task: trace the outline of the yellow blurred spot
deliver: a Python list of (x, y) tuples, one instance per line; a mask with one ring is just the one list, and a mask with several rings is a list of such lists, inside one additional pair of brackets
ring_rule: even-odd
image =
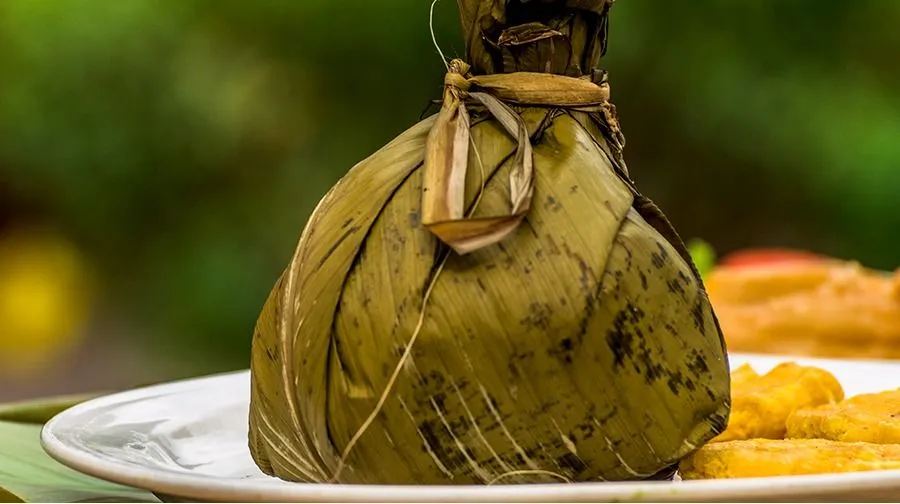
[(19, 229), (0, 236), (0, 364), (5, 374), (30, 374), (49, 366), (80, 342), (82, 331), (92, 300), (89, 275), (82, 257), (74, 246), (55, 233), (30, 229)]

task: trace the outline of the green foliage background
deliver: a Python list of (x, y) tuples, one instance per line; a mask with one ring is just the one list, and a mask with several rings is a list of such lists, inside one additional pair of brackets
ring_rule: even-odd
[[(197, 358), (196, 371), (246, 366), (252, 326), (268, 291), (292, 253), (305, 220), (320, 196), (349, 168), (416, 121), (429, 100), (439, 97), (443, 67), (431, 44), (426, 0), (5, 0), (0, 3), (0, 222), (39, 221), (53, 224), (83, 249), (101, 277), (104, 313), (123, 319), (146, 339), (134, 343)], [(625, 155), (637, 183), (662, 206), (684, 236), (702, 236), (721, 253), (743, 247), (772, 245), (803, 247), (892, 270), (900, 261), (900, 86), (900, 2), (879, 0), (699, 1), (619, 0), (612, 11), (610, 51), (602, 66), (610, 70), (613, 94), (628, 141)], [(435, 32), (448, 55), (463, 55), (453, 0), (443, 0), (437, 10)]]

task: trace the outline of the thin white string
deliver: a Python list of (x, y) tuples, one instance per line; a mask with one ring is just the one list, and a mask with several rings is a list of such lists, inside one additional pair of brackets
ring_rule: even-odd
[(430, 7), (429, 20), (429, 24), (430, 32), (432, 39), (433, 43), (445, 66), (448, 72), (450, 70), (448, 61), (438, 43), (435, 32), (434, 27), (434, 12), (436, 4), (440, 0), (433, 0)]

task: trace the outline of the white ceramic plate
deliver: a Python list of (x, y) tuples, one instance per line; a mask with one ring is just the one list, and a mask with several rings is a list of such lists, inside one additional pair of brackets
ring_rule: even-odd
[[(900, 470), (810, 476), (704, 481), (472, 486), (389, 486), (302, 484), (288, 483), (263, 475), (252, 462), (247, 446), (249, 372), (245, 371), (137, 389), (103, 397), (75, 406), (52, 419), (43, 429), (42, 442), (46, 451), (62, 463), (83, 473), (181, 499), (240, 502), (326, 501), (337, 502), (447, 502), (700, 501), (795, 501), (900, 499)], [(900, 387), (900, 363), (824, 360), (735, 354), (731, 358), (733, 367), (749, 361), (759, 373), (786, 359), (818, 366), (832, 371), (844, 386), (847, 395)]]

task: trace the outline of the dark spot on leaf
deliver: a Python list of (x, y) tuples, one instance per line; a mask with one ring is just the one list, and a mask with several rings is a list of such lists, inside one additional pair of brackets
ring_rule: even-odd
[(613, 418), (617, 415), (618, 411), (617, 406), (613, 406), (609, 412), (597, 418), (598, 424), (604, 425)]
[[(543, 450), (540, 446), (531, 446), (523, 448), (526, 457), (530, 459), (537, 459), (541, 457)], [(522, 438), (519, 436), (513, 436), (516, 438)]]
[(495, 397), (489, 393), (487, 395), (487, 399), (489, 403), (494, 410), (499, 411), (499, 404)]
[[(585, 301), (582, 318), (579, 324), (579, 330), (575, 337), (576, 344), (583, 343), (591, 322), (599, 305), (598, 301), (605, 282), (599, 282), (585, 294)], [(569, 303), (561, 297), (561, 305), (565, 306)], [(610, 273), (606, 272), (603, 277), (608, 281)], [(617, 298), (618, 284), (613, 296)]]
[(634, 343), (634, 338), (627, 326), (628, 315), (625, 311), (620, 311), (613, 320), (612, 328), (607, 332), (606, 341), (609, 348), (613, 354), (615, 367), (619, 368), (623, 366), (626, 359), (632, 357), (634, 353), (633, 345)]
[(534, 358), (535, 352), (531, 350), (527, 350), (529, 351), (520, 352), (515, 355), (519, 358), (519, 359), (523, 361), (525, 360), (529, 360)]
[(446, 397), (445, 393), (439, 393), (432, 396), (432, 400), (435, 406), (442, 414), (446, 413), (445, 403)]
[(639, 276), (643, 290), (647, 291), (649, 286), (648, 282), (648, 279), (646, 275), (643, 271), (639, 271)]
[(593, 423), (590, 419), (585, 419), (582, 423), (576, 425), (574, 429), (568, 433), (568, 437), (574, 441), (590, 439), (595, 434), (595, 427)]
[(630, 321), (635, 324), (643, 320), (646, 314), (641, 308), (637, 307), (630, 303), (629, 302), (626, 306), (627, 311), (630, 313)]
[(440, 395), (443, 397), (443, 391), (445, 387), (446, 381), (445, 377), (437, 371), (431, 371), (421, 377), (421, 382), (423, 386), (421, 391), (426, 398), (433, 396)]
[(668, 291), (673, 294), (685, 294), (686, 292), (683, 285), (676, 277), (667, 281)]
[(581, 255), (571, 250), (567, 244), (563, 244), (563, 249), (565, 252), (566, 256), (576, 261), (580, 271), (579, 281), (583, 291), (588, 292), (593, 292), (593, 285), (595, 282), (595, 276), (593, 271)]
[(691, 310), (691, 312), (695, 328), (701, 333), (705, 333), (706, 329), (705, 324), (705, 315), (704, 311), (705, 306), (703, 302), (703, 297), (699, 295)]
[(696, 350), (692, 350), (691, 357), (692, 360), (688, 363), (687, 367), (693, 374), (698, 375), (704, 374), (709, 372), (709, 368), (702, 354)]
[(563, 361), (567, 364), (571, 364), (573, 362), (575, 345), (572, 338), (566, 338), (562, 339), (557, 347), (551, 349), (548, 353), (552, 356), (557, 358)]
[(423, 448), (423, 452), (427, 452), (428, 447), (435, 456), (448, 470), (453, 471), (465, 464), (465, 457), (451, 440), (452, 439), (451, 432), (438, 420), (433, 419), (423, 421), (418, 425), (418, 429), (427, 446)]
[(576, 455), (572, 453), (566, 453), (555, 460), (561, 468), (568, 469), (574, 474), (579, 474), (587, 469), (587, 465)]
[(667, 250), (663, 245), (662, 243), (658, 242), (656, 244), (660, 255), (661, 255), (664, 260), (668, 260), (669, 258), (669, 254)]
[(550, 322), (552, 314), (552, 309), (549, 305), (535, 302), (529, 306), (529, 315), (520, 321), (520, 323), (526, 326), (538, 328), (547, 331), (550, 326)]
[[(662, 364), (653, 361), (652, 355), (649, 349), (645, 344), (645, 340), (641, 339), (637, 357), (635, 364), (636, 372), (640, 373), (644, 378), (645, 383), (650, 384), (662, 378), (664, 371)], [(638, 362), (643, 365), (643, 370), (638, 366)]]
[(655, 252), (651, 253), (651, 262), (653, 266), (657, 269), (662, 269), (665, 264), (665, 261), (661, 255)]
[(556, 199), (553, 195), (547, 195), (546, 201), (545, 208), (550, 210), (554, 212), (557, 212), (562, 209), (562, 206)]
[(544, 414), (548, 413), (554, 408), (559, 405), (560, 401), (558, 400), (552, 400), (544, 402), (540, 405), (539, 409), (539, 413)]
[(684, 386), (684, 379), (682, 373), (679, 371), (670, 374), (668, 379), (667, 384), (669, 388), (673, 394), (678, 395), (680, 391), (680, 387)]

